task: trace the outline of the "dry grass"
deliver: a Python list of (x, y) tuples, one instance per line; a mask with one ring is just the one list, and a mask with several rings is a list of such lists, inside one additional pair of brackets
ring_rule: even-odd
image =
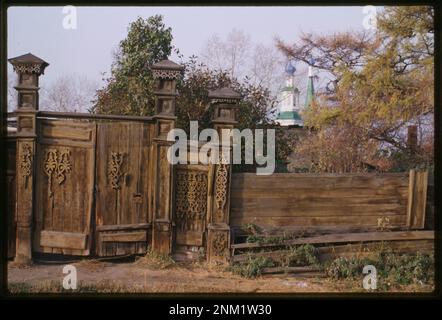
[(136, 260), (134, 264), (139, 267), (142, 267), (157, 270), (161, 270), (165, 269), (170, 268), (176, 265), (176, 262), (168, 255), (163, 254), (156, 252), (152, 250), (148, 250), (148, 251), (145, 256), (141, 257), (140, 257)]
[[(61, 294), (130, 293), (288, 293), (292, 294), (301, 293), (347, 293), (351, 292), (373, 294), (362, 289), (362, 279), (351, 280), (347, 279), (307, 278), (285, 274), (274, 276), (259, 276), (254, 279), (247, 279), (231, 273), (225, 265), (208, 264), (204, 260), (192, 262), (175, 262), (168, 256), (150, 252), (131, 263), (117, 263), (108, 261), (92, 260), (84, 260), (73, 263), (77, 267), (78, 281), (77, 290), (64, 290), (62, 286), (63, 276), (63, 265), (50, 265), (36, 264), (23, 268), (10, 263), (8, 273), (8, 284), (11, 294)], [(430, 293), (434, 290), (434, 283), (423, 284), (395, 285), (387, 288), (383, 287), (373, 292)]]

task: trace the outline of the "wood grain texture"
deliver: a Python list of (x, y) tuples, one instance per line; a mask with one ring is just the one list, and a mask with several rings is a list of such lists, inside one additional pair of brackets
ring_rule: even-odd
[(408, 190), (408, 175), (403, 173), (397, 174), (347, 174), (343, 175), (329, 174), (276, 174), (269, 176), (258, 176), (252, 173), (236, 173), (232, 175), (230, 225), (237, 226), (248, 224), (254, 224), (264, 227), (303, 227), (309, 229), (332, 227), (357, 227), (376, 228), (380, 219), (387, 219), (389, 227), (402, 227), (406, 225), (406, 221)]
[[(125, 255), (145, 252), (147, 245), (146, 229), (150, 227), (149, 214), (149, 204), (151, 196), (149, 192), (149, 168), (150, 158), (149, 154), (151, 142), (150, 125), (138, 122), (120, 121), (100, 123), (97, 126), (96, 169), (96, 203), (95, 207), (96, 219), (96, 254), (101, 256)], [(139, 232), (127, 233), (128, 229)]]
[(427, 204), (428, 175), (428, 171), (420, 171), (410, 170), (410, 174), (408, 194), (407, 219), (407, 226), (411, 229), (423, 229), (425, 226), (425, 216)]
[(16, 227), (17, 229), (16, 220), (16, 143), (15, 139), (9, 139), (7, 142), (7, 168), (6, 172), (7, 184), (7, 213), (8, 228), (7, 230), (8, 238), (7, 255), (9, 259), (15, 257), (16, 235)]
[(376, 232), (354, 233), (334, 234), (289, 240), (279, 243), (246, 243), (232, 244), (230, 248), (234, 249), (253, 248), (285, 246), (303, 244), (313, 244), (336, 243), (366, 242), (377, 241), (413, 240), (434, 240), (434, 231), (404, 231), (390, 232)]
[[(34, 234), (34, 250), (40, 252), (61, 254), (65, 252), (74, 253), (80, 255), (86, 255), (90, 254), (91, 241), (89, 236), (87, 244), (84, 248), (68, 246), (68, 241), (64, 246), (48, 247), (49, 244), (55, 245), (55, 242), (41, 241), (42, 232), (49, 231), (54, 232), (82, 234), (88, 237), (91, 231), (91, 221), (93, 202), (94, 172), (95, 155), (94, 153), (96, 126), (92, 123), (81, 123), (41, 119), (39, 123), (39, 132), (46, 135), (40, 140), (37, 150), (36, 165), (36, 228)], [(82, 139), (86, 137), (82, 131), (87, 132), (88, 139)], [(48, 171), (48, 166), (52, 166), (51, 172)]]
[[(389, 248), (395, 253), (401, 254), (406, 253), (419, 253), (434, 254), (434, 240), (418, 240), (414, 239), (412, 240), (384, 241), (382, 242), (377, 241), (368, 243), (354, 243), (334, 245), (328, 245), (317, 247), (320, 262), (323, 262), (340, 257), (359, 257), (361, 258), (377, 252), (383, 248)], [(273, 260), (278, 261), (284, 256), (291, 252), (284, 249), (283, 250), (279, 250), (260, 252), (254, 252), (253, 257), (267, 257)], [(248, 260), (250, 256), (249, 252), (248, 253), (237, 254), (232, 257), (232, 262), (243, 262)]]
[(43, 247), (57, 248), (74, 249), (84, 250), (86, 247), (87, 235), (82, 233), (62, 232), (53, 231), (49, 231), (43, 230), (40, 236), (40, 245)]
[(135, 231), (131, 232), (122, 232), (104, 233), (100, 233), (100, 240), (103, 242), (146, 242), (147, 240), (147, 232), (145, 231)]

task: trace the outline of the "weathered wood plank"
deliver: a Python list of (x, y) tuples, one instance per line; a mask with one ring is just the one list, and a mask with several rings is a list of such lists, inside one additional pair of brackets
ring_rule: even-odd
[(296, 226), (312, 229), (330, 226), (342, 227), (346, 226), (375, 228), (380, 218), (388, 219), (390, 228), (406, 226), (408, 187), (408, 174), (401, 173), (387, 174), (345, 174), (341, 175), (333, 174), (277, 174), (270, 176), (259, 176), (247, 173), (234, 173), (232, 178), (230, 223), (234, 226), (245, 224), (255, 224), (262, 227), (279, 227)]
[(263, 268), (261, 272), (263, 274), (276, 274), (283, 273), (296, 274), (299, 276), (320, 276), (324, 275), (319, 268), (309, 267), (271, 267), (267, 268)]
[(100, 237), (101, 241), (106, 242), (142, 242), (147, 241), (147, 235), (146, 231), (137, 231), (135, 232), (122, 232), (104, 233), (100, 233)]
[(425, 215), (427, 195), (428, 177), (428, 171), (420, 171), (410, 170), (409, 189), (408, 199), (407, 216), (407, 225), (412, 229), (423, 229), (425, 225)]
[[(90, 231), (93, 197), (94, 173), (94, 152), (96, 127), (94, 123), (86, 123), (39, 119), (39, 132), (41, 136), (37, 150), (36, 159), (36, 165), (35, 228), (33, 245), (36, 252), (49, 252), (59, 254), (74, 252), (79, 255), (89, 255), (91, 242), (87, 241), (85, 246), (74, 243), (75, 249), (66, 244), (44, 248), (40, 245), (50, 238), (41, 239), (48, 236), (40, 233), (46, 231), (70, 234), (83, 234), (86, 240)], [(46, 171), (50, 166), (53, 171)]]
[(52, 248), (80, 249), (81, 250), (86, 249), (87, 239), (87, 235), (80, 233), (62, 232), (42, 230), (40, 234), (40, 246)]
[(44, 111), (40, 111), (36, 114), (38, 118), (54, 118), (63, 119), (61, 118), (68, 119), (75, 119), (98, 120), (117, 120), (141, 122), (145, 123), (148, 122), (153, 122), (153, 117), (134, 116), (120, 115), (110, 115), (98, 114), (70, 112), (60, 112)]
[(141, 223), (139, 224), (131, 224), (111, 225), (100, 225), (96, 226), (96, 230), (99, 231), (109, 231), (128, 230), (147, 229), (149, 229), (151, 225), (150, 223)]
[(431, 240), (434, 239), (434, 231), (398, 231), (396, 232), (375, 232), (359, 233), (337, 234), (324, 235), (320, 236), (305, 238), (301, 238), (290, 240), (275, 244), (273, 243), (262, 244), (258, 243), (243, 243), (230, 245), (232, 249), (254, 248), (286, 246), (302, 244), (340, 243), (360, 242), (373, 241), (383, 241), (406, 240), (412, 240), (410, 239), (421, 240), (427, 239)]
[(305, 217), (334, 216), (338, 217), (341, 215), (351, 216), (353, 215), (357, 216), (390, 215), (406, 215), (406, 205), (392, 203), (374, 204), (348, 204), (344, 202), (339, 205), (338, 203), (332, 204), (318, 204), (314, 203), (306, 204), (277, 203), (271, 201), (265, 202), (265, 199), (259, 199), (253, 204), (237, 204), (231, 207), (232, 217), (237, 217), (246, 216), (253, 213), (253, 216), (258, 217), (292, 217), (290, 216)]
[[(382, 247), (391, 249), (395, 253), (401, 254), (404, 253), (415, 253), (420, 252), (429, 254), (434, 253), (434, 240), (402, 240), (398, 241), (375, 242), (339, 245), (329, 246), (331, 245), (317, 247), (320, 261), (325, 261), (339, 257), (351, 257), (353, 256), (364, 257), (378, 251)], [(255, 257), (266, 257), (278, 262), (291, 251), (283, 249), (285, 250), (277, 250), (261, 252), (254, 252), (251, 254)], [(232, 262), (243, 262), (249, 260), (250, 253), (236, 254), (232, 258)]]
[(238, 174), (234, 174), (232, 180), (232, 190), (246, 186), (251, 189), (260, 189), (275, 188), (283, 186), (287, 188), (303, 188), (307, 189), (312, 188), (324, 189), (347, 188), (386, 188), (394, 186), (407, 186), (408, 180), (407, 175), (372, 175), (368, 174), (354, 175), (316, 175), (294, 174), (284, 174), (268, 176), (263, 176)]
[(361, 217), (357, 216), (347, 216), (344, 211), (339, 215), (328, 217), (315, 216), (311, 217), (258, 217), (248, 213), (243, 216), (238, 216), (235, 211), (231, 218), (229, 223), (233, 226), (239, 226), (247, 224), (254, 224), (261, 227), (281, 227), (296, 226), (314, 229), (314, 228), (330, 226), (377, 227), (378, 219), (388, 216), (390, 227), (401, 227), (406, 225), (406, 215), (387, 215), (384, 213), (379, 212), (377, 215), (373, 215)]
[[(150, 170), (151, 125), (143, 123), (137, 123), (126, 121), (99, 123), (97, 131), (97, 174), (96, 213), (97, 245), (97, 255), (102, 256), (120, 255), (134, 253), (139, 253), (147, 246), (129, 242), (133, 240), (111, 241), (104, 241), (108, 236), (100, 237), (101, 231), (145, 230), (150, 228), (149, 214), (152, 196), (149, 190)], [(117, 178), (109, 174), (111, 169), (117, 170), (120, 174)], [(121, 163), (116, 162), (112, 155), (121, 157)], [(147, 238), (138, 242), (147, 242)]]

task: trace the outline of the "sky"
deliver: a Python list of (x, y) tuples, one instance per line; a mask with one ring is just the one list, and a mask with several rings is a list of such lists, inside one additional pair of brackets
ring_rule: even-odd
[(77, 7), (77, 28), (72, 30), (63, 28), (63, 21), (68, 13), (63, 13), (63, 7), (8, 7), (8, 58), (24, 54), (30, 52), (50, 63), (41, 79), (43, 85), (52, 81), (65, 74), (78, 74), (91, 80), (101, 82), (101, 72), (109, 72), (112, 61), (112, 53), (118, 45), (119, 41), (125, 38), (128, 25), (139, 16), (146, 17), (156, 14), (162, 14), (166, 25), (171, 27), (174, 39), (173, 44), (187, 57), (193, 54), (199, 54), (208, 38), (214, 34), (224, 37), (234, 28), (241, 30), (250, 35), (253, 43), (273, 44), (275, 35), (290, 43), (295, 43), (301, 32), (311, 32), (325, 34), (337, 31), (348, 31), (363, 30), (364, 7), (279, 7), (272, 7)]

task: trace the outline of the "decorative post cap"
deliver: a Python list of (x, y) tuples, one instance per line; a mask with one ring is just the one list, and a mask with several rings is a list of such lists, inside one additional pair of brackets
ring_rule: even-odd
[(50, 64), (30, 53), (29, 53), (13, 58), (7, 60), (13, 65), (14, 71), (18, 73), (27, 73), (31, 74), (33, 73), (39, 75), (44, 74), (44, 69)]
[(229, 87), (224, 87), (215, 90), (209, 91), (209, 95), (208, 96), (212, 103), (214, 104), (218, 103), (235, 104), (240, 100), (242, 99), (242, 95), (231, 88)]
[(184, 67), (170, 60), (166, 59), (156, 63), (150, 67), (153, 73), (154, 78), (157, 79), (167, 79), (174, 80), (178, 78), (183, 70), (184, 70)]

